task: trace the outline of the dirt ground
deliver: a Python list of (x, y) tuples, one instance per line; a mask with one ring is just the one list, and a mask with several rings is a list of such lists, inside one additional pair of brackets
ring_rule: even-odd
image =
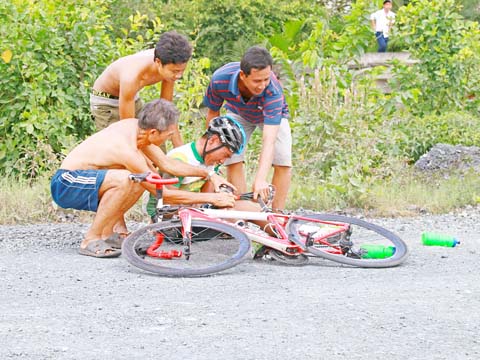
[[(124, 258), (96, 259), (78, 255), (78, 246), (87, 224), (48, 224), (24, 226), (0, 226), (0, 359), (288, 359), (480, 359), (480, 283), (478, 273), (480, 254), (480, 208), (439, 216), (373, 220), (400, 235), (409, 244), (410, 256), (402, 266), (388, 269), (365, 269), (353, 268), (318, 259), (303, 267), (292, 267), (251, 260), (216, 276), (190, 279), (175, 279), (152, 276), (129, 265)], [(421, 232), (434, 230), (455, 235), (462, 243), (455, 248), (425, 247), (420, 242)]]

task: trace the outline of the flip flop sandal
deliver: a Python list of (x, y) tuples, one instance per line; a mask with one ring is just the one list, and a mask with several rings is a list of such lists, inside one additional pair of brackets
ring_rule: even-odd
[(117, 257), (121, 255), (121, 250), (115, 249), (111, 245), (107, 244), (105, 240), (94, 240), (88, 243), (85, 248), (79, 248), (79, 253), (82, 255), (90, 256), (98, 258), (110, 258)]
[(105, 242), (115, 249), (121, 249), (124, 239), (130, 235), (130, 233), (116, 233), (114, 232), (110, 237), (105, 240)]

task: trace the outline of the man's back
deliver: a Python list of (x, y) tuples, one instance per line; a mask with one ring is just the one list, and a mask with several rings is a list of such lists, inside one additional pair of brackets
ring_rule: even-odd
[(69, 170), (106, 169), (123, 169), (127, 167), (125, 160), (129, 158), (128, 154), (138, 152), (137, 145), (137, 139), (138, 119), (126, 119), (115, 123), (86, 139), (71, 151), (61, 164), (61, 168)]
[(95, 82), (93, 87), (96, 89), (118, 97), (120, 93), (121, 84), (128, 83), (130, 87), (134, 83), (135, 92), (138, 92), (143, 87), (157, 83), (163, 80), (158, 73), (152, 73), (148, 71), (151, 66), (154, 62), (154, 49), (149, 49), (138, 53), (120, 58), (108, 66)]

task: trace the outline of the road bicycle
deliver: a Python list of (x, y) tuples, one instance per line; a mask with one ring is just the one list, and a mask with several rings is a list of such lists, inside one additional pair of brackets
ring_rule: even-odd
[[(262, 212), (229, 210), (225, 209), (183, 207), (163, 205), (163, 185), (177, 183), (178, 179), (162, 179), (158, 174), (131, 174), (130, 178), (137, 182), (146, 181), (156, 185), (158, 221), (132, 232), (125, 240), (122, 247), (122, 254), (131, 264), (141, 269), (158, 275), (174, 277), (192, 277), (212, 274), (234, 267), (250, 255), (252, 242), (260, 250), (256, 252), (256, 257), (267, 257), (286, 264), (305, 265), (311, 257), (319, 257), (350, 266), (370, 268), (383, 268), (397, 266), (406, 259), (408, 252), (405, 242), (394, 233), (382, 227), (360, 219), (348, 216), (300, 211), (289, 213), (272, 212), (264, 203)], [(254, 224), (256, 220), (267, 224), (262, 228)]]

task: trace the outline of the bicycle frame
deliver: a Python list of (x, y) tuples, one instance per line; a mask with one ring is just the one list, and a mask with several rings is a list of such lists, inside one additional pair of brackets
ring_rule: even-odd
[[(261, 244), (269, 248), (277, 250), (287, 255), (296, 256), (303, 253), (304, 249), (290, 240), (287, 231), (289, 222), (297, 220), (309, 220), (309, 218), (294, 214), (282, 214), (270, 212), (241, 211), (233, 210), (185, 207), (178, 210), (179, 217), (182, 224), (182, 237), (188, 242), (191, 237), (192, 231), (192, 219), (198, 219), (227, 224), (235, 227), (244, 233), (250, 240)], [(330, 244), (326, 239), (343, 232), (348, 231), (348, 224), (323, 221), (317, 221), (322, 224), (330, 225), (332, 229), (314, 237), (315, 241), (329, 247), (328, 253), (341, 254), (342, 250), (337, 246)], [(277, 236), (271, 236), (264, 232), (261, 234), (247, 227), (242, 227), (228, 220), (259, 221), (267, 222), (273, 229)], [(162, 191), (163, 185), (176, 183), (179, 179), (162, 179), (158, 174), (149, 174), (145, 180), (156, 185), (157, 191), (157, 210), (161, 210), (163, 206), (162, 195)], [(169, 258), (183, 255), (181, 253), (177, 254), (169, 253), (159, 253), (154, 251), (163, 243), (163, 238), (157, 238), (157, 241), (147, 250), (147, 254), (153, 257), (160, 257)], [(306, 233), (307, 241), (311, 240), (311, 234)], [(189, 254), (184, 254), (188, 258)]]
[[(284, 227), (289, 217), (290, 216), (270, 213), (230, 210), (208, 209), (184, 208), (178, 211), (184, 228), (188, 227), (192, 218), (218, 222), (222, 222), (231, 226), (234, 226), (246, 234), (251, 241), (255, 241), (268, 247), (273, 248), (287, 254), (292, 255), (299, 254), (303, 252), (299, 246), (289, 241)], [(224, 220), (228, 219), (233, 220), (241, 220), (250, 221), (254, 220), (267, 222), (273, 226), (275, 230), (281, 237), (277, 238), (266, 234), (264, 235), (256, 233), (255, 231), (246, 227), (239, 226), (234, 223)]]
[[(252, 211), (253, 207), (245, 207), (248, 211), (229, 209), (213, 209), (209, 206), (196, 207), (162, 206), (162, 185), (175, 183), (179, 179), (162, 179), (157, 173), (150, 177), (145, 174), (132, 174), (128, 176), (135, 182), (147, 181), (157, 186), (157, 210), (155, 218), (162, 223), (147, 225), (135, 231), (125, 239), (122, 247), (125, 257), (132, 265), (153, 273), (166, 276), (202, 276), (222, 271), (237, 265), (250, 253), (254, 259), (271, 260), (290, 265), (298, 266), (306, 264), (310, 257), (316, 257), (351, 266), (365, 268), (386, 268), (400, 265), (408, 255), (408, 247), (400, 237), (387, 229), (368, 221), (348, 216), (307, 211), (296, 213), (275, 213), (269, 207), (270, 200), (265, 204), (259, 204), (262, 211)], [(235, 195), (236, 199), (245, 200), (252, 199), (253, 193)], [(171, 220), (166, 220), (166, 215), (175, 215)]]
[[(290, 214), (281, 214), (270, 212), (261, 212), (230, 210), (208, 209), (184, 208), (179, 210), (179, 214), (183, 227), (186, 231), (190, 231), (191, 227), (191, 218), (222, 222), (236, 227), (246, 234), (249, 239), (288, 255), (297, 255), (305, 252), (302, 248), (291, 241), (286, 231), (288, 222), (298, 220), (310, 220), (300, 215)], [(315, 241), (329, 247), (329, 252), (341, 254), (341, 249), (337, 246), (330, 244), (326, 239), (348, 230), (348, 224), (323, 221), (318, 221), (318, 223), (331, 226), (332, 230), (324, 232), (319, 236), (315, 236)], [(272, 226), (278, 237), (271, 236), (267, 234), (260, 234), (246, 227), (239, 226), (234, 223), (226, 221), (227, 219), (234, 220), (257, 221), (265, 221)]]

